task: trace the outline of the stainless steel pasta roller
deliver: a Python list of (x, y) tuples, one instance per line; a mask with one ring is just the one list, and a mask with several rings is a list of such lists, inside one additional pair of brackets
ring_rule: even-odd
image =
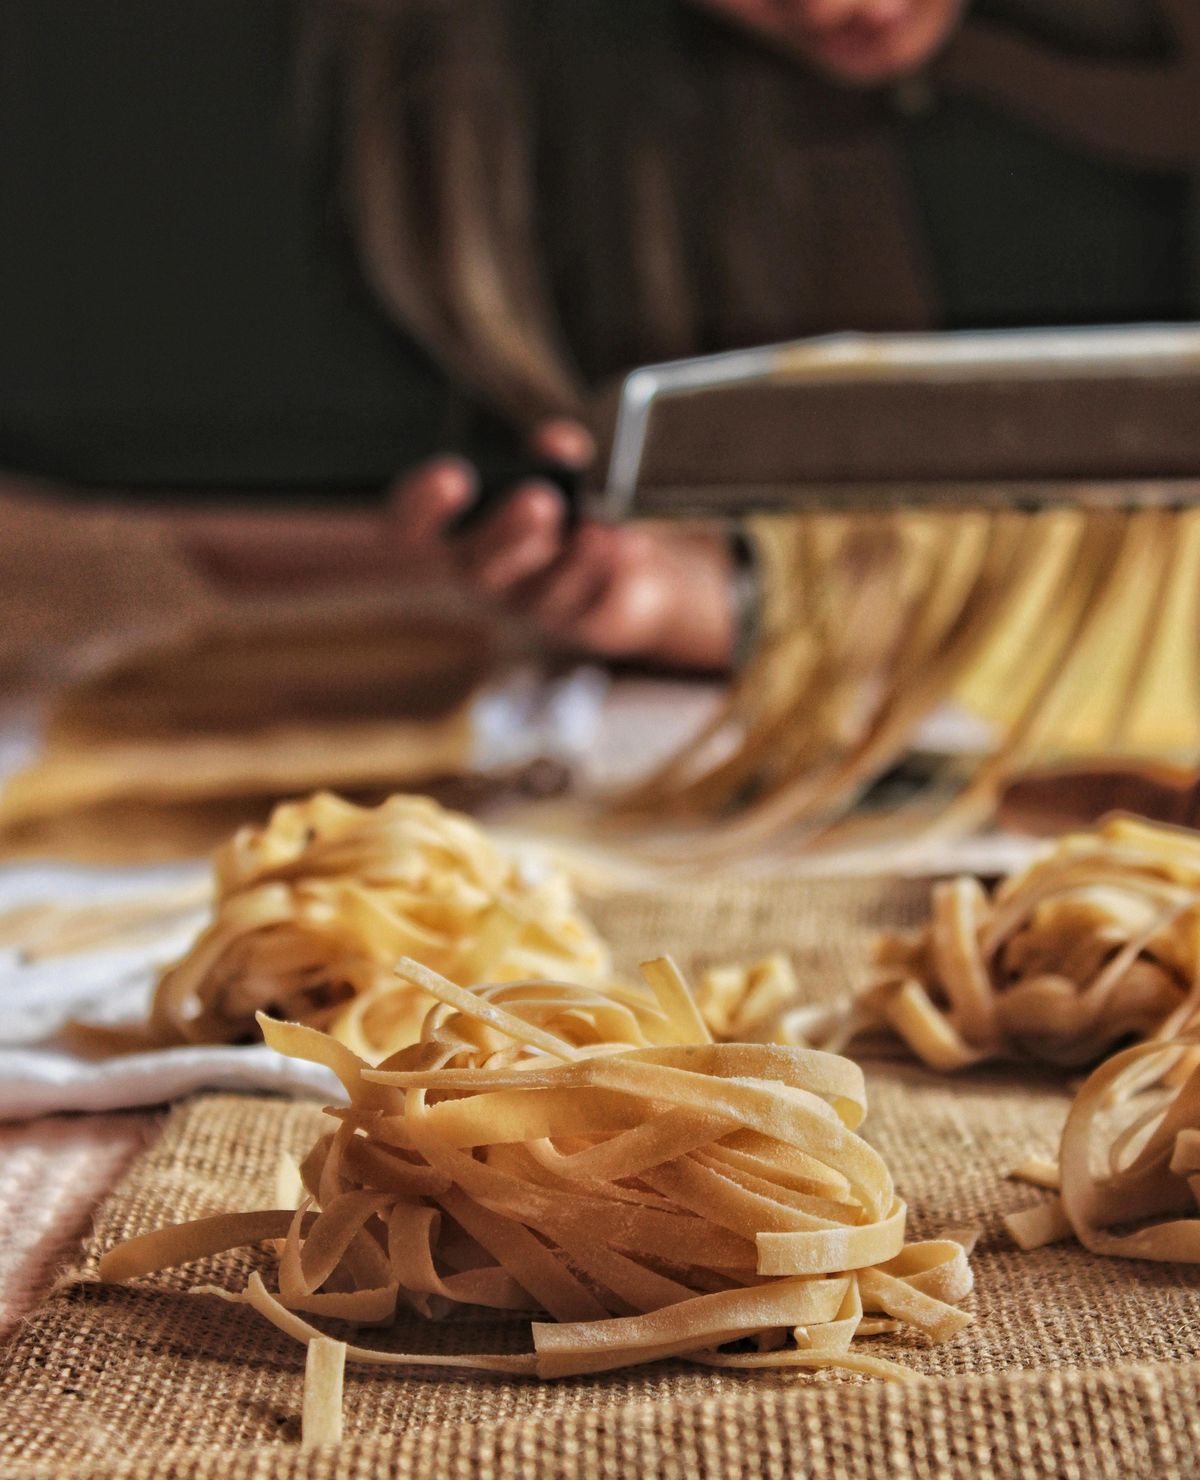
[(1200, 502), (1200, 326), (1137, 326), (891, 335), (844, 334), (644, 367), (628, 376), (619, 390), (608, 455), (591, 506), (608, 517), (732, 517), (753, 512), (889, 510), (915, 506), (993, 509), (1178, 507)]

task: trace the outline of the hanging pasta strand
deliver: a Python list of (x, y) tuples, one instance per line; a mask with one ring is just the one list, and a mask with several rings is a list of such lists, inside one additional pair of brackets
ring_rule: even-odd
[(826, 824), (852, 806), (871, 782), (899, 758), (917, 725), (938, 703), (990, 633), (998, 605), (1006, 600), (1008, 580), (1021, 547), (1018, 527), (1010, 520), (989, 520), (981, 532), (982, 545), (977, 563), (969, 570), (970, 581), (956, 589), (947, 581), (954, 595), (938, 612), (932, 603), (922, 605), (906, 641), (895, 654), (892, 671), (919, 675), (919, 681), (907, 685), (876, 680), (879, 696), (868, 724), (832, 767), (815, 781), (802, 776), (782, 791), (748, 824), (761, 841), (791, 822), (799, 805), (803, 817), (811, 823), (810, 842), (830, 842), (836, 836)]
[[(744, 806), (746, 814), (731, 821), (728, 841), (737, 847), (775, 826), (778, 814), (790, 821), (829, 804), (826, 774), (853, 745), (867, 717), (878, 707), (881, 676), (890, 670), (905, 642), (934, 644), (956, 623), (986, 555), (986, 526), (978, 521), (962, 540), (955, 529), (937, 521), (905, 531), (895, 516), (873, 519), (864, 543), (864, 522), (835, 519), (807, 522), (796, 531), (798, 558), (822, 595), (801, 598), (801, 608), (811, 625), (791, 626), (782, 621), (767, 635), (765, 648), (736, 688), (725, 715), (680, 758), (642, 784), (628, 804), (700, 815)], [(721, 728), (743, 737), (733, 750), (696, 775)], [(916, 580), (903, 557), (903, 548), (919, 559)], [(945, 578), (933, 583), (934, 570)]]
[[(1020, 654), (1003, 692), (1006, 698), (994, 721), (998, 733), (996, 747), (977, 765), (963, 787), (949, 777), (952, 800), (941, 800), (932, 816), (921, 796), (876, 824), (877, 833), (911, 833), (914, 815), (921, 818), (921, 843), (963, 835), (984, 824), (993, 811), (1003, 782), (1033, 756), (1049, 711), (1070, 688), (1077, 645), (1094, 628), (1109, 591), (1109, 579), (1127, 535), (1126, 517), (1107, 514), (1086, 520), (1074, 516), (1070, 552), (1055, 580), (1039, 592), (1036, 627), (1040, 638), (1035, 651)], [(981, 633), (978, 652), (1004, 631), (1022, 594), (1019, 585), (998, 609), (994, 628)], [(1037, 527), (1026, 532), (1026, 560)], [(838, 834), (832, 831), (823, 838), (828, 845), (836, 842)]]
[[(1128, 547), (1145, 541), (1146, 527), (1143, 514), (1091, 515), (1083, 527), (1076, 555), (1050, 616), (1046, 645), (1051, 656), (1013, 712), (1003, 721), (1000, 742), (933, 826), (932, 835), (959, 836), (984, 824), (991, 817), (1005, 780), (1042, 754), (1056, 716), (1077, 712), (1092, 701), (1098, 674), (1086, 652), (1090, 642), (1101, 648), (1127, 620), (1131, 599), (1135, 605), (1144, 593), (1135, 587), (1130, 598), (1116, 582)], [(1161, 604), (1161, 590), (1155, 585), (1149, 599)], [(1128, 703), (1128, 678), (1119, 703)]]
[[(1184, 643), (1200, 583), (1200, 522), (1194, 512), (1072, 510), (1048, 513), (987, 515), (978, 511), (764, 520), (757, 526), (769, 595), (763, 640), (720, 715), (692, 742), (616, 803), (617, 831), (648, 815), (677, 824), (680, 835), (643, 852), (666, 863), (687, 845), (687, 828), (704, 824), (707, 856), (736, 854), (785, 835), (793, 847), (832, 848), (851, 842), (902, 838), (922, 843), (967, 832), (987, 821), (1008, 778), (1026, 765), (1079, 748), (1108, 753), (1200, 725), (1200, 669)], [(919, 724), (944, 702), (962, 693), (969, 705), (980, 699), (996, 739), (964, 786), (962, 762), (952, 758), (913, 801), (865, 820), (845, 815), (875, 780), (901, 758)], [(1171, 729), (1149, 701), (1165, 687), (1162, 652), (1184, 653)]]
[(1153, 643), (1148, 645), (1136, 703), (1129, 705), (1126, 732), (1119, 741), (1126, 753), (1166, 754), (1192, 759), (1195, 745), (1186, 742), (1181, 746), (1180, 719), (1200, 714), (1200, 646), (1194, 638), (1200, 630), (1200, 517), (1195, 510), (1184, 513), (1164, 513), (1165, 537), (1172, 552), (1170, 571), (1159, 593), (1161, 621)]
[[(621, 803), (626, 812), (656, 811), (666, 799), (700, 814), (727, 809), (729, 799), (763, 791), (763, 764), (783, 765), (782, 756), (802, 746), (791, 764), (803, 766), (819, 753), (822, 739), (829, 730), (829, 715), (860, 681), (861, 670), (867, 665), (864, 642), (873, 647), (889, 630), (879, 603), (879, 583), (893, 584), (899, 570), (896, 561), (888, 558), (892, 530), (886, 519), (874, 527), (870, 556), (859, 547), (857, 567), (867, 578), (849, 584), (845, 592), (833, 588), (843, 561), (846, 529), (841, 521), (812, 519), (797, 528), (793, 554), (803, 587), (799, 600), (800, 621), (764, 632), (762, 653), (737, 683), (725, 708), (700, 736), (634, 789)], [(808, 726), (794, 723), (798, 709), (812, 715)]]
[(1096, 737), (1103, 752), (1116, 755), (1126, 743), (1140, 710), (1145, 681), (1167, 617), (1170, 591), (1180, 564), (1177, 523), (1169, 511), (1149, 510), (1133, 517), (1122, 553), (1123, 563), (1109, 581), (1111, 596), (1108, 610), (1096, 624), (1097, 643), (1114, 637), (1120, 641), (1122, 625), (1129, 634), (1121, 647), (1110, 644), (1105, 651), (1079, 652), (1076, 661), (1083, 673), (1092, 665), (1114, 675), (1106, 695), (1107, 703)]
[[(975, 516), (962, 523), (933, 518), (920, 524), (893, 518), (875, 520), (875, 560), (855, 559), (863, 521), (818, 520), (795, 531), (801, 561), (825, 599), (806, 598), (801, 605), (820, 625), (799, 634), (782, 620), (732, 698), (725, 722), (746, 736), (730, 756), (692, 780), (678, 763), (644, 783), (634, 801), (641, 805), (668, 806), (702, 816), (706, 809), (729, 814), (712, 845), (721, 852), (741, 852), (789, 825), (808, 822), (810, 830), (871, 777), (874, 757), (864, 760), (864, 737), (878, 740), (871, 726), (897, 691), (886, 674), (913, 666), (952, 642), (981, 587), (990, 582), (998, 555), (989, 517)], [(785, 659), (798, 651), (806, 660), (802, 684), (789, 688)], [(902, 747), (908, 732), (897, 725), (886, 738), (895, 751)], [(693, 766), (711, 746), (711, 734), (691, 748)], [(769, 693), (772, 713), (765, 721), (758, 706), (762, 692)], [(831, 580), (839, 573), (845, 592), (832, 589)], [(811, 552), (821, 544), (820, 560)]]

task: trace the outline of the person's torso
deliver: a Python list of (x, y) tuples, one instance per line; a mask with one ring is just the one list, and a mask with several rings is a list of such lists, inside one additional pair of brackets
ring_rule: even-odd
[(86, 483), (257, 487), (371, 484), (435, 448), (445, 434), (446, 385), (419, 350), (389, 325), (359, 281), (327, 195), (319, 152), (306, 141), (296, 101), (293, 8), (288, 0), (101, 0), (8, 0), (0, 9), (0, 466)]
[[(195, 0), (189, 7), (142, 0), (8, 0), (0, 10), (0, 467), (104, 486), (354, 488), (375, 485), (453, 437), (456, 396), (431, 361), (370, 300), (338, 223), (320, 151), (304, 140), (297, 103), (292, 0)], [(889, 126), (908, 177), (937, 322), (949, 327), (1185, 317), (1192, 285), (1187, 241), (1188, 183), (1181, 175), (1143, 173), (1090, 159), (981, 103), (933, 94), (914, 112), (895, 111)], [(602, 378), (653, 352), (634, 320), (593, 351), (579, 322), (579, 253), (621, 255), (620, 230), (635, 229), (615, 199), (592, 200), (598, 235), (563, 225), (569, 192), (544, 204), (559, 305), (587, 372)], [(799, 290), (791, 313), (785, 311), (752, 322), (752, 331), (782, 338), (826, 328)], [(742, 331), (722, 313), (720, 283), (709, 279), (698, 347), (717, 350)], [(711, 168), (768, 177), (773, 138), (762, 137), (762, 157), (713, 160)], [(806, 265), (767, 259), (761, 272), (802, 275)], [(622, 37), (610, 16), (605, 36), (618, 61)], [(875, 328), (869, 310), (841, 327)], [(712, 106), (737, 107), (737, 95), (726, 92)]]

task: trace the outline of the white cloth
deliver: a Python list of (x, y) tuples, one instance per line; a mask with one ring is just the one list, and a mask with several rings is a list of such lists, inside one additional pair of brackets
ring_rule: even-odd
[(346, 1098), (336, 1079), (324, 1068), (287, 1059), (262, 1044), (253, 1046), (175, 1048), (123, 1056), (100, 1062), (88, 1062), (71, 1053), (45, 1046), (0, 1049), (0, 1121), (22, 1120), (60, 1111), (101, 1111), (160, 1104), (202, 1089), (261, 1090), (311, 1096), (341, 1104)]
[[(72, 1051), (60, 1038), (64, 1025), (71, 1019), (107, 1024), (137, 1022), (146, 1016), (159, 969), (186, 949), (205, 917), (200, 909), (166, 934), (142, 944), (27, 961), (13, 948), (0, 948), (0, 1120), (18, 1120), (58, 1111), (98, 1111), (163, 1103), (201, 1088), (265, 1090), (344, 1100), (337, 1078), (322, 1068), (282, 1057), (263, 1045), (175, 1048), (93, 1060)], [(90, 904), (151, 894), (206, 873), (207, 869), (98, 870), (52, 867), (0, 868), (0, 914), (29, 903)]]

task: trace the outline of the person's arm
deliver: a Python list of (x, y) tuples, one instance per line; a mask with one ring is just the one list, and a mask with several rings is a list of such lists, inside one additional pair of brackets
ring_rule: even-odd
[(132, 645), (165, 638), (205, 619), (212, 606), (210, 590), (172, 538), (154, 524), (117, 509), (71, 497), (65, 490), (0, 470), (0, 703), (18, 690), (39, 689), (86, 671)]
[[(586, 519), (568, 530), (562, 498), (553, 486), (533, 480), (516, 487), (495, 512), (459, 533), (454, 526), (475, 497), (479, 474), (469, 462), (450, 456), (434, 459), (396, 481), (386, 511), (180, 511), (150, 516), (167, 523), (178, 546), (193, 565), (224, 588), (245, 593), (306, 583), (325, 586), (369, 581), (450, 582), (532, 624), (554, 642), (600, 656), (693, 670), (723, 671), (731, 665), (737, 644), (739, 591), (744, 585), (728, 541), (718, 533), (656, 521), (613, 526)], [(574, 421), (544, 423), (532, 437), (531, 455), (569, 467), (584, 467), (594, 455), (590, 436)]]

